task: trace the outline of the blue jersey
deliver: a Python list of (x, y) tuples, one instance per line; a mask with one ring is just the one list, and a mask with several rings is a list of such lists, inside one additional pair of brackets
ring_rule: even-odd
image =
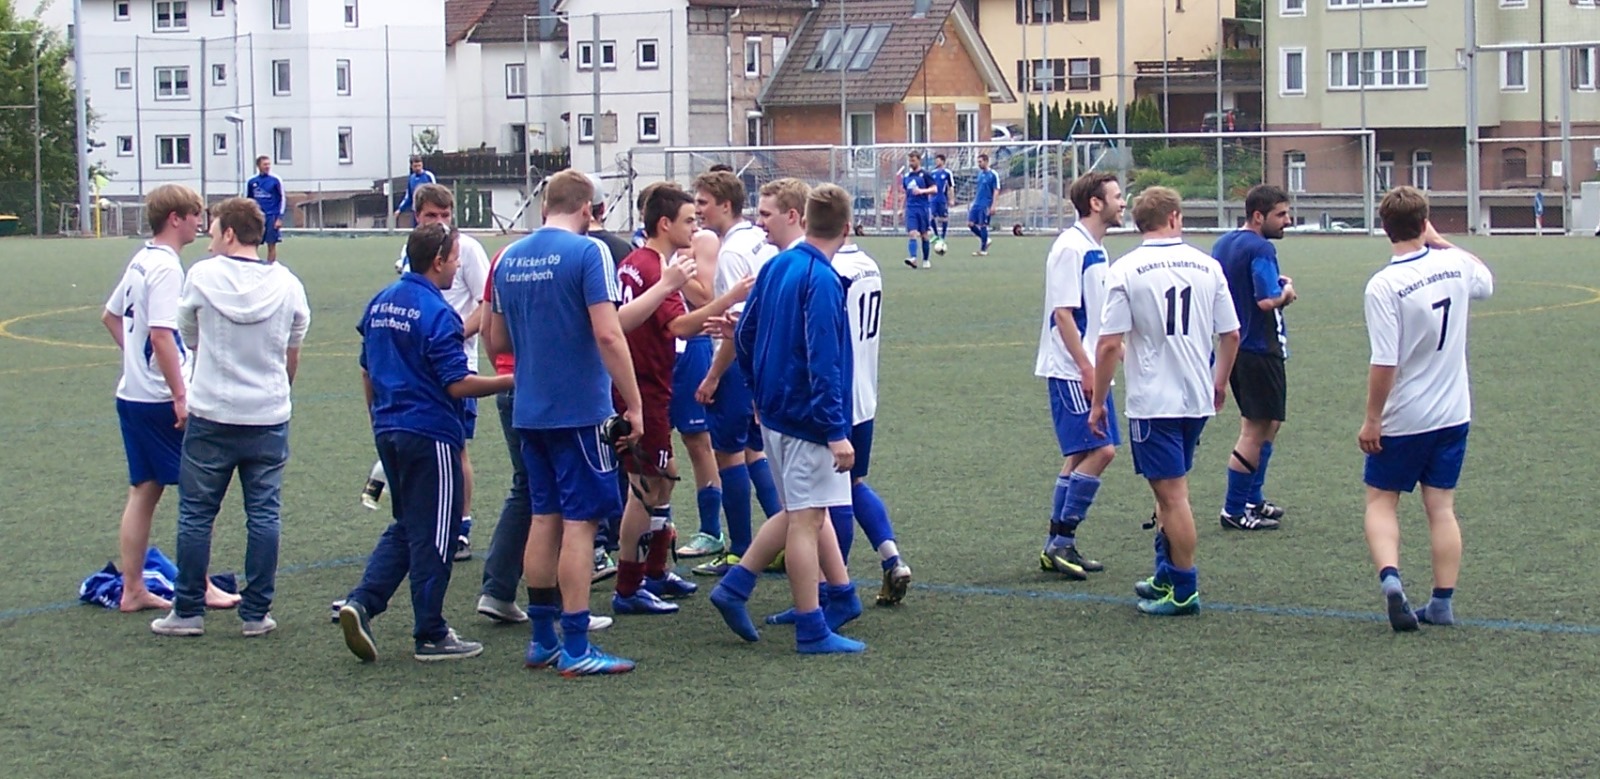
[(272, 223), (283, 215), (285, 198), (281, 180), (273, 174), (267, 173), (250, 178), (246, 185), (245, 196), (257, 203), (266, 218), (268, 228), (272, 227)]
[(804, 242), (765, 263), (747, 300), (736, 331), (736, 353), (740, 367), (748, 377), (762, 425), (781, 434), (819, 444), (848, 439), (852, 425), (852, 348), (843, 281), (821, 250)]
[(937, 188), (937, 192), (933, 196), (936, 201), (947, 202), (949, 198), (949, 191), (953, 181), (953, 174), (947, 168), (936, 168), (928, 173), (928, 177)]
[(598, 240), (553, 227), (545, 227), (505, 248), (496, 267), (493, 283), (493, 311), (504, 316), (515, 361), (516, 402), (512, 421), (516, 429), (537, 430), (583, 427), (599, 424), (613, 413), (610, 376), (603, 363), (589, 317), (590, 305), (621, 302), (620, 284), (611, 252)]
[(913, 189), (924, 189), (933, 186), (929, 173), (924, 170), (911, 171), (907, 169), (901, 177), (901, 184), (906, 200), (906, 211), (926, 211), (932, 206), (932, 194), (914, 194)]
[(359, 363), (367, 371), (373, 391), (372, 420), (374, 434), (401, 431), (413, 433), (458, 447), (464, 445), (464, 401), (451, 397), (446, 388), (471, 374), (464, 349), (463, 321), (433, 282), (421, 274), (406, 273), (371, 300), (357, 329), (363, 337)]
[(1261, 310), (1258, 301), (1280, 297), (1282, 293), (1281, 276), (1275, 249), (1269, 240), (1251, 230), (1239, 229), (1221, 236), (1212, 247), (1212, 255), (1223, 268), (1241, 327), (1240, 351), (1283, 357), (1288, 357), (1286, 328), (1281, 309)]
[(414, 193), (417, 188), (425, 184), (437, 183), (436, 177), (430, 171), (425, 170), (410, 174), (408, 178), (406, 195), (399, 205), (396, 210), (403, 213), (413, 211), (413, 201)]
[(999, 188), (999, 178), (993, 169), (979, 171), (976, 176), (975, 187), (974, 204), (986, 208), (992, 205)]

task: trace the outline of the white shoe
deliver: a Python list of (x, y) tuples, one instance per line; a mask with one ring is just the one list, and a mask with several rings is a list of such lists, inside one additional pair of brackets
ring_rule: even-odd
[(605, 630), (611, 627), (615, 621), (609, 616), (591, 614), (589, 621), (589, 630), (592, 632)]
[(169, 636), (200, 636), (204, 634), (204, 616), (197, 616), (185, 618), (177, 616), (174, 609), (165, 616), (152, 621), (150, 627), (154, 634)]
[(269, 612), (259, 620), (249, 621), (244, 622), (242, 628), (242, 633), (244, 637), (257, 637), (266, 635), (276, 629), (277, 623)]
[(904, 261), (907, 266), (915, 270), (918, 266), (917, 261), (914, 257), (907, 257)]
[(921, 268), (926, 269), (931, 269), (931, 260), (923, 260), (921, 264)]
[(502, 600), (486, 595), (481, 595), (477, 603), (477, 612), (497, 622), (505, 624), (520, 624), (527, 623), (529, 618), (516, 602), (506, 600)]

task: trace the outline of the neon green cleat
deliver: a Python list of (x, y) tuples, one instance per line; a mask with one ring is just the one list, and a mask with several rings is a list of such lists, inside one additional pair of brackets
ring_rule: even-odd
[(1162, 598), (1151, 600), (1140, 600), (1136, 607), (1144, 614), (1155, 616), (1175, 616), (1194, 615), (1200, 613), (1200, 603), (1197, 592), (1191, 594), (1188, 598), (1181, 602), (1175, 600), (1173, 592), (1169, 589)]

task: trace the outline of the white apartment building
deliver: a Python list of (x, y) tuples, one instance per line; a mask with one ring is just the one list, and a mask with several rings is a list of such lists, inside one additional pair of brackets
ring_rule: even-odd
[(565, 59), (568, 48), (566, 24), (550, 15), (541, 25), (536, 3), (491, 3), (483, 8), (483, 14), (461, 29), (448, 31), (446, 61), (447, 79), (453, 99), (448, 103), (447, 141), (451, 150), (493, 149), (502, 154), (557, 152), (568, 145), (567, 122), (563, 120), (570, 77)]

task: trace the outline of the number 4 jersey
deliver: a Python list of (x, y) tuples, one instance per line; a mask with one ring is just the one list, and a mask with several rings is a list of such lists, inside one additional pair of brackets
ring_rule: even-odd
[(1101, 335), (1125, 334), (1126, 415), (1133, 419), (1210, 417), (1215, 414), (1211, 360), (1214, 335), (1236, 331), (1240, 328), (1228, 286), (1219, 262), (1178, 238), (1149, 240), (1111, 265), (1107, 277)]
[(1463, 250), (1426, 249), (1394, 258), (1371, 278), (1365, 289), (1365, 315), (1371, 349), (1371, 365), (1397, 367), (1395, 383), (1386, 402), (1382, 420), (1382, 435), (1389, 436), (1423, 433), (1470, 422), (1471, 406), (1466, 343), (1469, 300), (1489, 298), (1493, 291), (1493, 278), (1489, 269)]
[(853, 349), (852, 426), (875, 418), (877, 400), (877, 384), (882, 298), (882, 283), (879, 265), (855, 244), (846, 244), (833, 256), (832, 265), (846, 285), (846, 300)]

